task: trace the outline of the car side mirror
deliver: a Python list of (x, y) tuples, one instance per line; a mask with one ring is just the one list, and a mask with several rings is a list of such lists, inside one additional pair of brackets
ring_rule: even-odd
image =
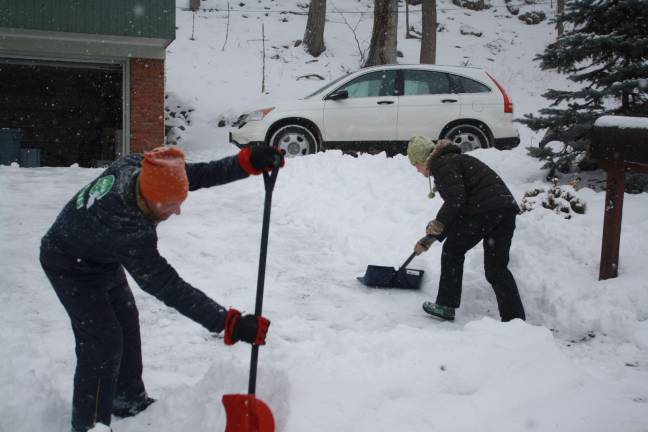
[(348, 92), (347, 90), (339, 90), (341, 91), (336, 91), (330, 94), (326, 99), (329, 100), (337, 100), (346, 99), (349, 97)]

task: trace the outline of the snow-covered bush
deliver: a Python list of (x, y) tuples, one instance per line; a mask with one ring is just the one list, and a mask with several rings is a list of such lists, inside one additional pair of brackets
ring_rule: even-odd
[(487, 9), (491, 7), (490, 0), (451, 0), (454, 5), (473, 10), (478, 10), (476, 11)]
[(186, 130), (190, 127), (192, 120), (191, 118), (194, 108), (188, 107), (186, 103), (182, 102), (179, 97), (172, 93), (167, 93), (165, 96), (165, 133), (168, 144), (178, 144), (182, 139)]
[(542, 11), (530, 11), (519, 15), (519, 19), (527, 24), (532, 25), (538, 24), (546, 19), (546, 14)]
[(532, 211), (540, 205), (544, 208), (552, 210), (557, 214), (566, 219), (571, 219), (573, 213), (580, 214), (584, 214), (586, 210), (586, 203), (577, 195), (576, 191), (572, 186), (566, 185), (560, 186), (557, 179), (553, 179), (551, 188), (548, 191), (543, 188), (535, 188), (526, 192), (520, 204), (521, 212)]

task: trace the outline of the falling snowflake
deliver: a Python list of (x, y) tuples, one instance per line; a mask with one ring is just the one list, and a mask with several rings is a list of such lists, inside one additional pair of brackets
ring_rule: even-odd
[(143, 17), (145, 13), (145, 9), (144, 5), (140, 4), (136, 4), (133, 9), (134, 16), (137, 17)]

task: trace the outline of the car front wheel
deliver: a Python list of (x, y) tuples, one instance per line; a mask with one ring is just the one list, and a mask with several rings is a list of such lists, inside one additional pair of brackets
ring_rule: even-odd
[(453, 127), (445, 134), (443, 138), (451, 140), (456, 145), (460, 148), (463, 153), (480, 148), (488, 148), (492, 146), (487, 133), (485, 130), (477, 126), (466, 124), (462, 124)]
[(317, 153), (317, 140), (310, 130), (303, 126), (297, 125), (288, 125), (280, 128), (271, 136), (269, 144), (285, 151), (285, 157), (294, 157)]

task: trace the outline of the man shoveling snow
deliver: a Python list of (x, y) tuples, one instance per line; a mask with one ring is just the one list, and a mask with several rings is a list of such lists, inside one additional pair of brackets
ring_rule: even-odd
[(161, 147), (143, 154), (125, 156), (115, 161), (96, 179), (86, 186), (66, 205), (42, 240), (40, 258), (43, 269), (70, 318), (76, 342), (77, 363), (75, 372), (72, 417), (72, 432), (85, 432), (99, 424), (110, 425), (111, 413), (122, 417), (135, 415), (155, 401), (147, 395), (142, 378), (141, 344), (138, 311), (124, 271), (129, 272), (142, 289), (214, 333), (224, 331), (224, 342), (229, 345), (241, 340), (251, 344), (264, 345), (269, 321), (263, 317), (244, 315), (234, 309), (228, 310), (183, 280), (158, 252), (156, 226), (174, 214), (180, 214), (180, 208), (190, 191), (224, 184), (272, 169), (278, 157), (283, 165), (283, 155), (273, 147), (262, 146), (242, 150), (238, 155), (207, 163), (186, 163), (183, 152), (175, 147)]

